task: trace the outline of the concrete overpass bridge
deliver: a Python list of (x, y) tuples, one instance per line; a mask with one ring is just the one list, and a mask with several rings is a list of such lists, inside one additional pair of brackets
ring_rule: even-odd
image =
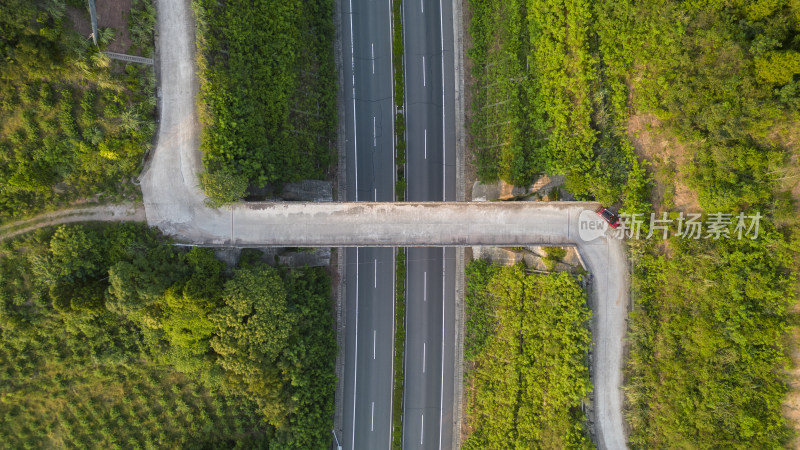
[(141, 179), (147, 222), (182, 242), (214, 246), (307, 246), (311, 247), (398, 246), (460, 246), (483, 245), (501, 246), (548, 245), (576, 245), (594, 279), (592, 295), (594, 353), (592, 378), (594, 386), (597, 443), (600, 448), (625, 448), (622, 413), (622, 352), (628, 305), (628, 266), (622, 242), (611, 238), (582, 239), (579, 227), (581, 214), (596, 207), (593, 203), (482, 202), (464, 203), (248, 203), (217, 209), (208, 208), (199, 189), (198, 174), (202, 169), (199, 152), (201, 132), (195, 100), (199, 88), (194, 65), (194, 22), (188, 1), (160, 0), (158, 4), (158, 39), (156, 65), (159, 80), (160, 118), (157, 145), (146, 164)]

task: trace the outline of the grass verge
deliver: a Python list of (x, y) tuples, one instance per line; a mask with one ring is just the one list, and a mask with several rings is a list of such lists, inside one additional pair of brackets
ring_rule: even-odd
[(392, 445), (393, 449), (401, 449), (402, 445), (402, 415), (403, 407), (404, 375), (405, 313), (405, 294), (406, 260), (405, 249), (399, 247), (396, 260), (396, 278), (395, 295), (396, 299), (395, 314), (395, 326), (394, 379), (392, 421), (393, 430)]
[[(404, 93), (404, 60), (403, 56), (404, 52), (402, 28), (402, 4), (401, 0), (394, 0), (392, 13), (393, 27), (393, 39), (392, 44), (394, 76), (395, 120), (396, 156), (396, 201), (405, 201), (406, 181), (404, 174), (406, 142), (405, 138)], [(398, 111), (402, 109), (402, 113)]]
[[(392, 419), (392, 448), (398, 450), (402, 449), (404, 373), (405, 315), (405, 295), (406, 261), (405, 249), (399, 248), (397, 252), (396, 265), (395, 308), (394, 377)], [(403, 39), (402, 28), (402, 0), (392, 0), (392, 16), (393, 28), (392, 43), (394, 78), (396, 171), (395, 201), (405, 201), (406, 182), (404, 172), (406, 142), (405, 138), (404, 91)]]

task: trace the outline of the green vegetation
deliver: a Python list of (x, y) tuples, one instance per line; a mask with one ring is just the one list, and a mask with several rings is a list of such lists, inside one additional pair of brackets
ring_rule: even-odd
[(131, 49), (127, 52), (135, 54), (138, 53), (146, 57), (152, 57), (154, 53), (154, 44), (153, 33), (156, 23), (156, 12), (154, 0), (133, 0), (128, 22), (128, 30), (131, 41)]
[(161, 236), (140, 224), (101, 227), (73, 226), (41, 230), (20, 240), (3, 243), (0, 252), (0, 419), (3, 441), (15, 447), (48, 447), (79, 443), (88, 447), (234, 447), (323, 448), (329, 444), (333, 412), (335, 342), (328, 277), (321, 269), (278, 270), (246, 256), (232, 274), (206, 249), (195, 248), (187, 252), (166, 244)]
[(199, 175), (200, 186), (209, 198), (208, 202), (210, 206), (217, 208), (226, 204), (232, 203), (244, 197), (246, 193), (248, 185), (247, 179), (234, 173), (228, 169), (221, 169), (215, 172), (204, 172)]
[(581, 404), (591, 390), (586, 357), (591, 341), (587, 327), (591, 314), (586, 304), (586, 296), (576, 280), (566, 273), (543, 275), (527, 274), (523, 265), (500, 268), (478, 259), (467, 266), (467, 315), (465, 353), (470, 369), (466, 375), (468, 386), (468, 426), (471, 431), (464, 445), (464, 449), (537, 448), (587, 448), (591, 446), (586, 430)]
[(793, 170), (788, 148), (782, 147), (778, 130), (796, 120), (799, 103), (796, 61), (800, 12), (797, 2), (772, 1), (696, 2), (608, 2), (597, 10), (598, 31), (606, 66), (606, 82), (618, 92), (615, 102), (660, 118), (666, 132), (678, 137), (691, 152), (687, 167), (670, 167), (670, 160), (654, 170), (664, 186), (663, 210), (674, 209), (675, 168), (706, 212), (763, 214), (759, 239), (706, 241), (670, 239), (667, 252), (651, 245), (633, 244), (635, 310), (631, 318), (631, 351), (628, 368), (630, 443), (633, 448), (684, 447), (732, 447), (771, 448), (787, 444), (790, 434), (781, 413), (781, 402), (787, 390), (784, 368), (788, 361), (785, 335), (792, 322), (788, 309), (796, 302), (798, 231), (791, 195), (783, 183)]
[(634, 282), (636, 309), (632, 315), (630, 338), (632, 342), (628, 364), (629, 383), (626, 390), (630, 406), (628, 418), (633, 430), (629, 442), (635, 449), (669, 446), (704, 448), (748, 446), (752, 448), (769, 448), (786, 443), (789, 433), (781, 413), (781, 402), (787, 390), (782, 370), (787, 362), (783, 340), (788, 324), (788, 306), (796, 301), (790, 269), (796, 266), (781, 233), (771, 229), (757, 241), (743, 240), (700, 241), (677, 239), (670, 243), (671, 258), (644, 252), (635, 261)]
[[(255, 448), (262, 439), (254, 437), (266, 432), (264, 423), (254, 411), (256, 406), (245, 398), (215, 392), (181, 374), (154, 364), (130, 363), (96, 364), (84, 356), (71, 355), (59, 345), (40, 335), (28, 348), (39, 350), (35, 356), (64, 354), (64, 361), (38, 366), (39, 371), (30, 382), (3, 389), (4, 402), (0, 408), (5, 419), (0, 420), (0, 435), (7, 448), (122, 448), (196, 447)], [(81, 348), (85, 334), (67, 333), (66, 347)], [(27, 357), (14, 350), (7, 356), (11, 361), (2, 365), (27, 364)], [(64, 324), (55, 324), (46, 330), (63, 334)], [(10, 345), (20, 345), (17, 340)]]
[(664, 122), (669, 132), (691, 145), (693, 170), (687, 170), (689, 187), (700, 192), (700, 205), (710, 212), (757, 205), (766, 207), (779, 220), (792, 213), (791, 205), (773, 203), (774, 191), (787, 174), (788, 149), (779, 147), (775, 131), (798, 119), (800, 84), (790, 73), (800, 73), (793, 63), (800, 44), (797, 39), (799, 6), (784, 6), (784, 2), (735, 2), (731, 5), (664, 3), (651, 1), (635, 4), (626, 1), (611, 3), (599, 11), (598, 18), (602, 31), (601, 40), (606, 41), (607, 82), (621, 92), (617, 103), (623, 104), (628, 95), (625, 85), (630, 83), (633, 94), (629, 106), (639, 111), (654, 114)]
[(467, 265), (466, 272), (467, 290), (465, 299), (467, 312), (465, 329), (464, 356), (466, 360), (473, 360), (483, 352), (484, 348), (493, 332), (494, 326), (492, 321), (493, 317), (492, 298), (484, 292), (489, 283), (501, 268), (481, 259), (471, 262)]
[(623, 198), (631, 210), (645, 209), (646, 183), (645, 174), (623, 132), (626, 109), (610, 86), (604, 84), (604, 68), (595, 33), (593, 18), (594, 2), (584, 1), (571, 2), (568, 7), (560, 0), (515, 0), (503, 2), (484, 0), (469, 0), (473, 15), (470, 25), (473, 47), (468, 51), (473, 63), (473, 116), (471, 127), (478, 176), (481, 181), (493, 181), (499, 178), (516, 185), (531, 184), (540, 173), (566, 174), (568, 189), (580, 198), (594, 197), (607, 205)]
[(229, 0), (225, 1), (195, 0), (194, 7), (198, 24), (201, 118), (205, 126), (201, 146), (207, 173), (202, 186), (214, 204), (226, 203), (243, 196), (242, 186), (253, 185), (263, 187), (267, 184), (324, 178), (334, 158), (333, 146), (336, 129), (336, 80), (333, 56), (333, 0), (289, 1), (267, 0)]
[[(800, 46), (797, 40), (799, 5), (780, 1), (691, 3), (646, 1), (637, 3), (624, 1), (610, 3), (598, 11), (598, 17), (605, 42), (610, 84), (621, 84), (633, 79), (632, 107), (644, 112), (652, 112), (671, 126), (671, 130), (687, 141), (708, 140), (715, 146), (734, 145), (752, 139), (766, 144), (764, 132), (777, 122), (794, 119), (800, 102), (798, 95), (798, 81), (793, 81), (790, 73), (800, 73), (792, 62)], [(749, 10), (756, 5), (767, 15), (754, 16)], [(626, 42), (622, 47), (615, 42)]]
[(553, 271), (557, 263), (562, 261), (566, 254), (566, 249), (559, 247), (549, 247), (545, 250), (547, 255), (542, 260), (544, 264), (548, 271)]
[[(403, 435), (403, 411), (404, 375), (405, 325), (406, 252), (404, 248), (398, 248), (396, 259), (395, 298), (395, 326), (393, 390), (392, 430), (392, 448), (398, 450), (402, 449)], [(395, 109), (404, 108), (404, 72), (403, 57), (404, 51), (402, 21), (402, 0), (392, 0), (392, 52), (394, 75), (394, 88)], [(403, 110), (403, 114), (395, 113), (396, 180), (395, 187), (395, 200), (404, 202), (406, 193), (405, 164), (406, 139), (405, 134), (405, 115)]]
[[(800, 102), (800, 3), (785, 0), (680, 2), (672, 0), (577, 2), (534, 0), (499, 2), (471, 0), (474, 73), (472, 133), (479, 178), (526, 184), (539, 172), (566, 173), (567, 187), (580, 198), (592, 197), (606, 204), (618, 201), (629, 212), (646, 212), (649, 184), (645, 168), (650, 165), (662, 197), (654, 194), (657, 212), (684, 212), (695, 201), (707, 213), (762, 213), (761, 236), (754, 240), (693, 241), (672, 238), (665, 246), (631, 241), (635, 311), (631, 318), (631, 355), (628, 364), (630, 443), (633, 448), (688, 447), (773, 447), (787, 443), (790, 436), (780, 409), (785, 392), (786, 332), (795, 320), (788, 311), (796, 300), (798, 236), (797, 216), (791, 189), (797, 176), (796, 141)], [(662, 132), (684, 148), (656, 147), (643, 149), (648, 163), (638, 163), (625, 133), (632, 114), (656, 117)], [(487, 322), (473, 319), (473, 354), (484, 347)], [(473, 297), (476, 308), (488, 307)]]
[[(155, 108), (153, 68), (112, 61), (104, 55), (88, 40), (73, 30), (66, 14), (66, 5), (76, 3), (59, 0), (9, 0), (0, 5), (0, 57), (0, 210), (0, 221), (94, 196), (116, 200), (138, 196), (138, 190), (130, 181), (136, 174), (143, 155), (149, 149), (155, 128), (153, 119)], [(152, 42), (152, 22), (142, 22), (136, 31), (139, 42)], [(108, 44), (113, 33), (102, 29), (98, 40), (101, 50)], [(77, 2), (84, 9), (86, 3)]]
[(402, 21), (402, 0), (392, 0), (392, 24), (393, 28), (392, 45), (392, 52), (394, 75), (394, 97), (396, 110), (403, 109), (403, 114), (395, 113), (395, 138), (396, 160), (396, 174), (395, 197), (397, 201), (404, 201), (406, 190), (405, 166), (406, 160), (406, 139), (404, 97), (404, 51)]
[(394, 376), (392, 422), (392, 448), (398, 450), (402, 449), (403, 423), (404, 366), (405, 326), (406, 251), (402, 248), (398, 248), (396, 259), (395, 298), (395, 326), (394, 349)]

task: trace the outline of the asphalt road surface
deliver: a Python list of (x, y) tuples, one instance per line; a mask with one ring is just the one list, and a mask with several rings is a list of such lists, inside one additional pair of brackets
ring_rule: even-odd
[(454, 353), (454, 304), (455, 248), (429, 248), (410, 248), (408, 254), (407, 326), (405, 360), (405, 386), (403, 448), (410, 449), (452, 449)]
[[(346, 197), (348, 201), (392, 201), (394, 197), (394, 168), (393, 123), (394, 113), (390, 23), (391, 15), (390, 1), (360, 0), (343, 0), (338, 3), (341, 8), (344, 69), (346, 161), (347, 168)], [(342, 446), (346, 449), (368, 449), (389, 448), (391, 440), (391, 420), (394, 313), (394, 251), (390, 248), (356, 248), (345, 251), (346, 278), (345, 371)]]
[[(451, 248), (409, 248), (407, 263), (407, 289), (403, 447), (407, 449), (449, 449), (453, 447), (453, 437), (455, 281), (455, 250)], [(410, 0), (403, 2), (407, 148), (407, 197), (409, 201), (455, 201), (455, 153), (452, 6), (451, 1), (429, 0)]]
[(452, 10), (451, 2), (436, 0), (407, 0), (404, 4), (404, 24), (406, 88), (406, 108), (408, 201), (455, 201), (455, 139)]
[(394, 300), (394, 248), (347, 248), (344, 256), (347, 263), (347, 296), (346, 300), (347, 316), (345, 343), (346, 349), (344, 427), (341, 443), (344, 449), (382, 449), (390, 447), (391, 431), (391, 410), (394, 328), (393, 324)]

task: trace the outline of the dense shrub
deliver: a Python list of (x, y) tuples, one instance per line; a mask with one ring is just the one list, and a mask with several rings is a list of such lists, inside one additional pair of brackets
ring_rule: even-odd
[[(793, 286), (797, 279), (797, 222), (786, 182), (795, 177), (792, 148), (786, 148), (775, 130), (796, 127), (800, 98), (798, 20), (798, 2), (733, 0), (728, 2), (632, 1), (569, 2), (536, 0), (507, 2), (471, 1), (475, 88), (472, 126), (479, 177), (527, 184), (536, 172), (567, 172), (567, 190), (605, 202), (622, 200), (625, 210), (645, 212), (650, 183), (625, 134), (629, 112), (655, 115), (670, 133), (690, 149), (688, 165), (678, 168), (705, 212), (762, 213), (762, 236), (755, 240), (684, 241), (677, 238), (657, 247), (633, 243), (635, 313), (631, 316), (631, 357), (628, 363), (630, 445), (636, 448), (685, 447), (772, 447), (786, 443), (789, 435), (780, 408), (786, 389), (782, 368), (786, 360), (785, 335), (790, 323), (788, 309), (797, 296)], [(667, 180), (675, 183), (674, 168), (659, 165), (660, 149), (650, 148), (654, 173), (672, 173)], [(479, 348), (483, 335), (468, 333), (468, 342)], [(663, 208), (672, 209), (675, 205), (664, 196)]]
[[(229, 0), (223, 3), (212, 0), (195, 0), (194, 5), (198, 21), (198, 47), (201, 57), (200, 66), (202, 119), (205, 124), (202, 141), (205, 170), (213, 175), (220, 171), (242, 177), (250, 184), (262, 187), (266, 184), (326, 177), (328, 167), (333, 161), (333, 145), (336, 129), (336, 81), (333, 57), (333, 1)], [(203, 187), (214, 203), (230, 202), (230, 198), (240, 196), (238, 191), (214, 186), (213, 177)]]
[[(0, 5), (0, 26), (3, 36), (0, 44), (0, 118), (0, 221), (19, 214), (26, 214), (81, 198), (97, 195), (116, 197), (136, 195), (137, 188), (130, 183), (145, 151), (150, 147), (154, 128), (155, 97), (153, 68), (128, 65), (122, 74), (115, 69), (123, 63), (112, 63), (91, 42), (73, 31), (64, 0), (30, 1), (11, 0)], [(153, 23), (149, 22), (140, 28), (140, 34), (152, 39)]]
[(732, 2), (607, 2), (598, 10), (608, 67), (608, 80), (632, 87), (629, 107), (661, 118), (668, 132), (692, 144), (691, 166), (682, 169), (702, 208), (708, 212), (763, 214), (759, 239), (704, 241), (672, 239), (667, 248), (633, 246), (635, 310), (631, 318), (631, 356), (628, 362), (628, 418), (632, 428), (630, 443), (633, 448), (684, 447), (773, 447), (788, 443), (789, 433), (781, 413), (781, 402), (787, 390), (783, 370), (786, 361), (785, 334), (789, 326), (789, 307), (797, 298), (793, 285), (797, 279), (796, 218), (791, 218), (791, 195), (780, 190), (779, 178), (787, 169), (790, 157), (768, 130), (797, 118), (798, 104), (795, 56), (800, 47), (797, 37), (797, 5), (784, 2)]
[[(105, 446), (128, 439), (138, 446), (149, 440), (159, 446), (241, 447), (324, 448), (329, 444), (333, 417), (335, 339), (328, 277), (322, 269), (287, 269), (270, 267), (256, 261), (244, 261), (231, 275), (211, 251), (197, 248), (187, 252), (166, 244), (164, 238), (143, 226), (132, 224), (106, 227), (68, 226), (43, 231), (4, 245), (0, 251), (0, 391), (0, 428), (13, 447), (66, 445), (62, 440), (85, 439), (88, 446)], [(85, 418), (77, 417), (93, 403)], [(23, 433), (30, 423), (40, 424)]]
[(783, 370), (787, 361), (783, 338), (788, 326), (788, 307), (796, 298), (788, 271), (793, 265), (792, 255), (781, 234), (772, 230), (763, 230), (764, 236), (756, 240), (724, 240), (716, 241), (674, 240), (670, 258), (646, 253), (635, 261), (634, 288), (637, 307), (631, 318), (631, 350), (628, 365), (629, 380), (626, 391), (630, 406), (627, 416), (632, 428), (630, 443), (635, 449), (682, 445), (700, 448), (748, 446), (755, 448), (771, 447), (787, 442), (790, 435), (781, 411), (781, 403), (787, 391)]
[(580, 406), (590, 390), (589, 374), (586, 357), (592, 339), (587, 327), (590, 317), (585, 294), (574, 278), (568, 274), (532, 275), (525, 272), (523, 265), (499, 268), (483, 261), (473, 261), (468, 265), (467, 330), (465, 353), (472, 368), (466, 375), (468, 386), (468, 423), (472, 431), (463, 445), (466, 449), (507, 448), (590, 448), (590, 443), (585, 427), (585, 417)]
[(474, 80), (471, 130), (478, 178), (483, 181), (492, 181), (499, 178), (516, 185), (530, 184), (542, 173), (567, 174), (567, 188), (581, 198), (593, 197), (608, 204), (625, 199), (630, 210), (644, 210), (646, 189), (642, 189), (644, 174), (623, 132), (628, 109), (617, 101), (617, 90), (625, 86), (606, 85), (602, 55), (596, 36), (594, 2), (571, 2), (568, 7), (560, 0), (516, 0), (509, 2), (471, 0), (472, 18), (470, 25), (473, 47), (468, 51), (473, 63)]

